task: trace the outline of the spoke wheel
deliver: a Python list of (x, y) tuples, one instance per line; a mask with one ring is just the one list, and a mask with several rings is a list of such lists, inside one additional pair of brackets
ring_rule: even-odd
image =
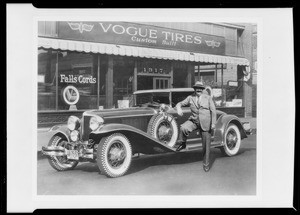
[(172, 138), (174, 132), (171, 124), (168, 120), (166, 120), (162, 121), (159, 125), (157, 129), (157, 133), (156, 135), (159, 141), (164, 142), (170, 142)]
[(130, 143), (126, 136), (120, 133), (115, 133), (107, 137), (102, 138), (97, 149), (97, 163), (101, 173), (102, 173), (109, 177), (118, 177), (124, 175), (128, 170), (131, 164), (132, 156), (132, 148)]
[[(77, 166), (78, 162), (79, 161), (69, 161), (67, 158), (67, 156), (49, 156), (48, 159), (49, 163), (55, 170), (60, 171), (72, 170), (73, 169)], [(61, 146), (65, 148), (67, 147), (67, 140), (66, 140), (61, 137), (56, 135), (57, 136), (52, 137), (48, 144), (48, 146)]]
[(122, 143), (123, 142), (117, 141), (112, 144), (108, 150), (108, 162), (111, 167), (116, 169), (122, 166), (126, 157), (126, 149)]
[(229, 124), (225, 132), (224, 141), (224, 145), (221, 149), (224, 154), (228, 156), (233, 156), (237, 154), (240, 148), (241, 142), (241, 136), (240, 131), (237, 126), (231, 123), (232, 124)]

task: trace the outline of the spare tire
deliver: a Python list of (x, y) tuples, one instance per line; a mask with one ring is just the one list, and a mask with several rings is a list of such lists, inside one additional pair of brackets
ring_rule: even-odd
[(147, 132), (149, 134), (155, 138), (159, 141), (169, 146), (170, 147), (174, 147), (176, 143), (178, 136), (178, 125), (175, 119), (172, 115), (164, 113), (162, 114), (157, 114), (153, 116), (150, 120), (148, 125)]

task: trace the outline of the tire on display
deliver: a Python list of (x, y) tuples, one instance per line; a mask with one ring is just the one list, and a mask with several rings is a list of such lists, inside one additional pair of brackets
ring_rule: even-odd
[(168, 114), (157, 114), (151, 117), (148, 125), (147, 132), (149, 134), (155, 138), (159, 141), (169, 146), (170, 147), (174, 147), (176, 143), (178, 136), (178, 125), (175, 119), (172, 115)]
[(227, 127), (224, 137), (224, 145), (221, 149), (222, 153), (227, 156), (232, 156), (236, 155), (239, 151), (241, 144), (241, 136), (239, 128), (234, 124), (230, 123)]
[[(73, 169), (77, 166), (78, 162), (79, 161), (69, 161), (67, 158), (67, 156), (48, 156), (48, 159), (49, 163), (55, 170), (60, 171), (72, 170)], [(48, 146), (60, 146), (65, 147), (65, 145), (67, 142), (67, 140), (62, 138), (62, 137), (56, 135), (56, 136), (53, 137), (48, 144)]]
[(113, 133), (112, 135), (102, 138), (98, 146), (97, 151), (97, 164), (100, 171), (102, 173), (109, 177), (119, 177), (125, 174), (129, 168), (131, 164), (132, 156), (132, 148), (130, 142), (124, 134), (118, 133)]

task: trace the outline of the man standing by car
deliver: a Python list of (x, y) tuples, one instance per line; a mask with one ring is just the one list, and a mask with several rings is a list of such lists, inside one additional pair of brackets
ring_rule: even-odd
[(200, 130), (200, 134), (202, 138), (203, 154), (203, 167), (205, 172), (209, 171), (210, 168), (209, 163), (209, 159), (211, 139), (211, 130), (215, 128), (216, 118), (216, 109), (213, 101), (211, 97), (206, 93), (202, 91), (206, 88), (205, 87), (202, 82), (197, 81), (193, 87), (195, 92), (182, 101), (177, 104), (176, 107), (178, 115), (182, 116), (183, 114), (181, 107), (184, 106), (189, 106), (192, 114), (187, 121), (180, 126), (180, 131), (178, 140), (179, 144), (180, 144), (176, 150), (179, 151), (186, 148), (186, 141), (189, 134), (190, 133), (198, 128)]

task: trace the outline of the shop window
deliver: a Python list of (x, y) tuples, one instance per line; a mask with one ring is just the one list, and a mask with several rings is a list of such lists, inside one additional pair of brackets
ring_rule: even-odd
[(57, 55), (57, 51), (39, 49), (38, 52), (38, 110), (55, 110), (56, 108), (56, 82), (55, 75), (56, 69)]
[[(61, 52), (62, 55), (58, 58), (58, 81), (59, 91), (58, 93), (62, 95), (64, 88), (70, 85), (75, 86), (78, 90), (80, 95), (80, 99), (76, 105), (78, 109), (93, 109), (97, 108), (97, 71), (93, 64), (93, 56), (89, 54), (84, 53), (70, 52)], [(59, 109), (69, 109), (69, 105), (66, 103), (62, 97), (60, 97), (59, 102)]]
[(64, 88), (71, 86), (76, 87), (75, 91), (78, 90), (79, 94), (79, 99), (74, 109), (93, 109), (97, 108), (97, 101), (98, 97), (97, 90), (97, 83), (98, 79), (97, 74), (97, 63), (95, 56), (89, 54), (74, 52), (64, 52), (40, 49), (38, 56), (38, 110), (70, 110), (70, 105), (66, 100), (70, 99), (70, 102), (75, 96), (77, 99), (77, 93), (73, 94), (74, 88), (70, 89), (68, 96), (63, 96)]
[(174, 62), (173, 67), (173, 88), (181, 88), (186, 87), (187, 71), (187, 63), (183, 62)]
[[(205, 64), (207, 65), (201, 64), (203, 65), (194, 65), (195, 77), (195, 81), (202, 81), (206, 87), (207, 86), (211, 88), (211, 94), (215, 103), (216, 107), (239, 107), (243, 106), (243, 74), (243, 67), (237, 67), (237, 70), (233, 69), (228, 70), (226, 64), (211, 64)], [(226, 75), (226, 79), (224, 73), (231, 73)], [(222, 72), (222, 66), (223, 68), (223, 75)], [(234, 79), (228, 79), (229, 77), (232, 78)]]
[(195, 79), (195, 83), (197, 81), (202, 81), (204, 85), (212, 87), (214, 86), (216, 81), (216, 77), (215, 72), (216, 74), (216, 69), (215, 65), (195, 65), (195, 70), (194, 68), (195, 76), (194, 74)]
[(244, 105), (243, 102), (244, 91), (243, 90), (243, 73), (242, 71), (243, 67), (239, 66), (237, 66), (237, 70), (231, 70), (227, 71), (227, 70), (224, 72), (237, 72), (237, 76), (234, 79), (224, 80), (223, 75), (222, 77), (220, 85), (219, 83), (212, 89), (213, 93), (213, 100), (214, 100), (217, 107), (241, 107)]
[(114, 91), (113, 96), (114, 94), (113, 102), (115, 107), (118, 107), (118, 100), (129, 100), (129, 105), (132, 106), (133, 104), (133, 95), (132, 97), (133, 89), (133, 79), (134, 67), (135, 63), (133, 59), (126, 57), (114, 57), (113, 64), (113, 87)]

